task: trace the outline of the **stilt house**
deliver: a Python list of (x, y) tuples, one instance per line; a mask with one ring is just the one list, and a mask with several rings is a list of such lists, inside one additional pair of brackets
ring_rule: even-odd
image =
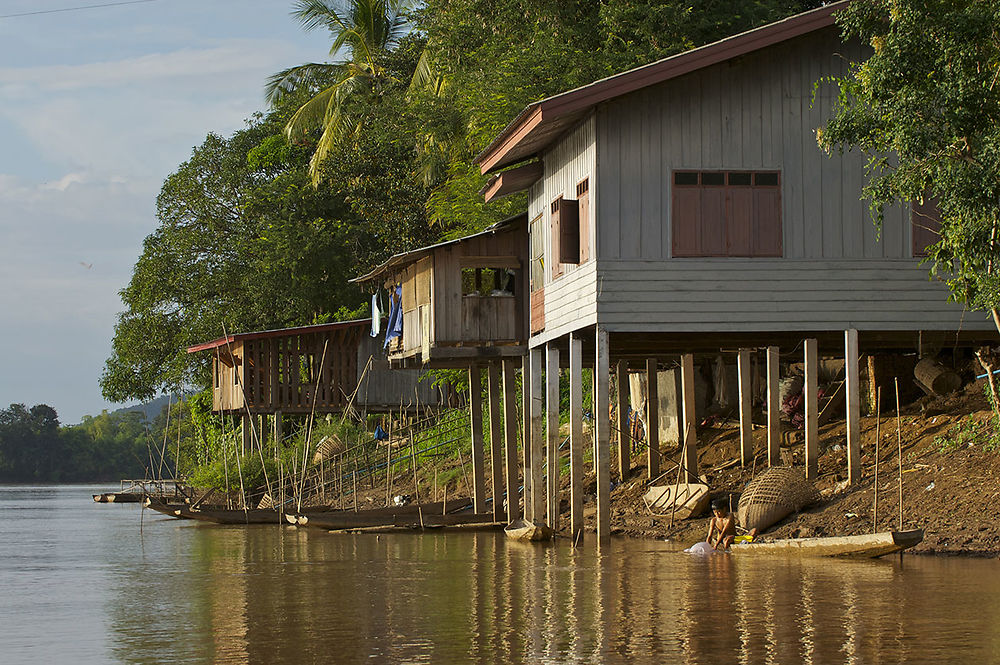
[(386, 347), (389, 360), (394, 366), (439, 368), (446, 367), (463, 367), (481, 360), (522, 356), (525, 351), (527, 306), (524, 262), (527, 255), (526, 218), (520, 215), (477, 234), (396, 255), (370, 272), (351, 281), (378, 285), (400, 296), (394, 300), (401, 309), (401, 327), (387, 332)]
[[(525, 108), (476, 160), (483, 173), (497, 173), (484, 190), (487, 201), (517, 191), (528, 191), (530, 325), (528, 366), (540, 368), (543, 349), (550, 369), (566, 364), (559, 355), (569, 353), (572, 410), (579, 410), (581, 364), (595, 366), (595, 414), (608, 414), (610, 365), (617, 362), (618, 381), (640, 362), (653, 374), (659, 361), (681, 357), (685, 448), (681, 464), (688, 478), (698, 477), (694, 414), (689, 409), (694, 353), (767, 347), (769, 395), (777, 393), (777, 352), (804, 348), (806, 372), (806, 457), (809, 473), (816, 473), (815, 370), (817, 353), (846, 357), (849, 478), (859, 479), (857, 354), (876, 348), (915, 349), (933, 339), (966, 344), (996, 340), (996, 330), (987, 318), (948, 301), (946, 285), (930, 279), (920, 259), (935, 234), (935, 217), (919, 207), (890, 209), (879, 232), (859, 196), (865, 180), (864, 156), (854, 152), (827, 156), (817, 146), (815, 131), (832, 115), (837, 89), (822, 79), (847, 74), (849, 62), (866, 58), (866, 45), (843, 42), (833, 14), (847, 4), (841, 1), (536, 102)], [(599, 535), (608, 535), (609, 436), (607, 419), (596, 418)], [(768, 452), (773, 463), (779, 463), (776, 397), (770, 396)], [(573, 532), (583, 525), (578, 471), (573, 470)], [(745, 457), (749, 453), (749, 405), (740, 397)], [(658, 474), (658, 443), (651, 439), (647, 464), (650, 477)], [(618, 452), (621, 476), (629, 474), (624, 430)], [(532, 405), (541, 400), (541, 382), (532, 375), (528, 390)], [(532, 468), (524, 484), (542, 493), (540, 472)], [(540, 410), (531, 437), (531, 447), (542, 447)], [(741, 350), (738, 359), (743, 383), (747, 355)], [(546, 502), (532, 499), (537, 516)], [(573, 416), (574, 439), (581, 427)], [(558, 385), (546, 391), (558, 399)]]
[(213, 407), (214, 412), (238, 415), (286, 414), (343, 412), (351, 407), (359, 411), (384, 412), (420, 406), (439, 406), (442, 402), (441, 391), (431, 386), (430, 381), (420, 381), (419, 371), (390, 371), (380, 347), (380, 340), (370, 337), (370, 320), (356, 320), (285, 329), (235, 334), (190, 347), (188, 353), (209, 351), (212, 355)]

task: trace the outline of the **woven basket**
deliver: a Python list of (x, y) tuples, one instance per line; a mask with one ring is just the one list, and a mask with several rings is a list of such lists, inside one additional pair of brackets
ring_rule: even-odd
[(269, 493), (266, 493), (261, 499), (257, 506), (258, 509), (271, 509), (275, 507), (274, 501)]
[(323, 437), (318, 444), (312, 460), (312, 464), (317, 464), (325, 460), (328, 460), (338, 453), (343, 452), (344, 448), (343, 443), (335, 436), (329, 435)]
[(772, 467), (753, 479), (742, 494), (738, 504), (738, 517), (740, 525), (746, 529), (756, 529), (760, 532), (812, 502), (816, 499), (817, 493), (811, 482), (805, 479), (801, 473), (789, 467)]

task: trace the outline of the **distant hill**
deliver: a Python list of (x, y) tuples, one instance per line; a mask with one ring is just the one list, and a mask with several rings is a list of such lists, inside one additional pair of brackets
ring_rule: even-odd
[(122, 414), (135, 411), (143, 412), (145, 420), (151, 421), (157, 417), (168, 403), (168, 399), (171, 403), (177, 402), (179, 398), (186, 396), (185, 394), (175, 395), (170, 396), (164, 395), (145, 403), (122, 407), (111, 412), (112, 415), (117, 414)]

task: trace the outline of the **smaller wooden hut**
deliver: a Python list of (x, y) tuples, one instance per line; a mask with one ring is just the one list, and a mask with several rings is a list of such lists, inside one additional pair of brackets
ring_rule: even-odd
[(499, 223), (477, 234), (396, 255), (370, 272), (351, 281), (384, 286), (392, 294), (399, 293), (398, 323), (391, 312), (385, 340), (388, 357), (393, 367), (465, 367), (480, 360), (523, 356), (526, 347), (528, 310), (527, 305), (526, 270), (528, 253), (527, 216), (522, 214)]
[(371, 338), (368, 333), (371, 322), (365, 319), (284, 329), (234, 334), (190, 347), (188, 353), (210, 351), (212, 355), (213, 410), (218, 413), (246, 414), (307, 413), (313, 410), (317, 413), (342, 412), (350, 407), (371, 412), (385, 412), (439, 405), (445, 400), (441, 392), (426, 381), (420, 381), (419, 371), (391, 372), (380, 348), (380, 340)]

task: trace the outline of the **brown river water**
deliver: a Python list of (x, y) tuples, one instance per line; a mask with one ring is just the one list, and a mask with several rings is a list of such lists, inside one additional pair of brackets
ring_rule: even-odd
[(617, 540), (603, 549), (587, 538), (577, 550), (566, 543), (535, 545), (507, 542), (501, 533), (339, 534), (277, 526), (224, 527), (173, 520), (132, 505), (93, 504), (90, 495), (109, 487), (0, 487), (0, 663), (706, 663), (1000, 663), (1000, 561), (908, 556), (878, 561), (756, 558), (736, 555), (690, 556), (663, 541)]

